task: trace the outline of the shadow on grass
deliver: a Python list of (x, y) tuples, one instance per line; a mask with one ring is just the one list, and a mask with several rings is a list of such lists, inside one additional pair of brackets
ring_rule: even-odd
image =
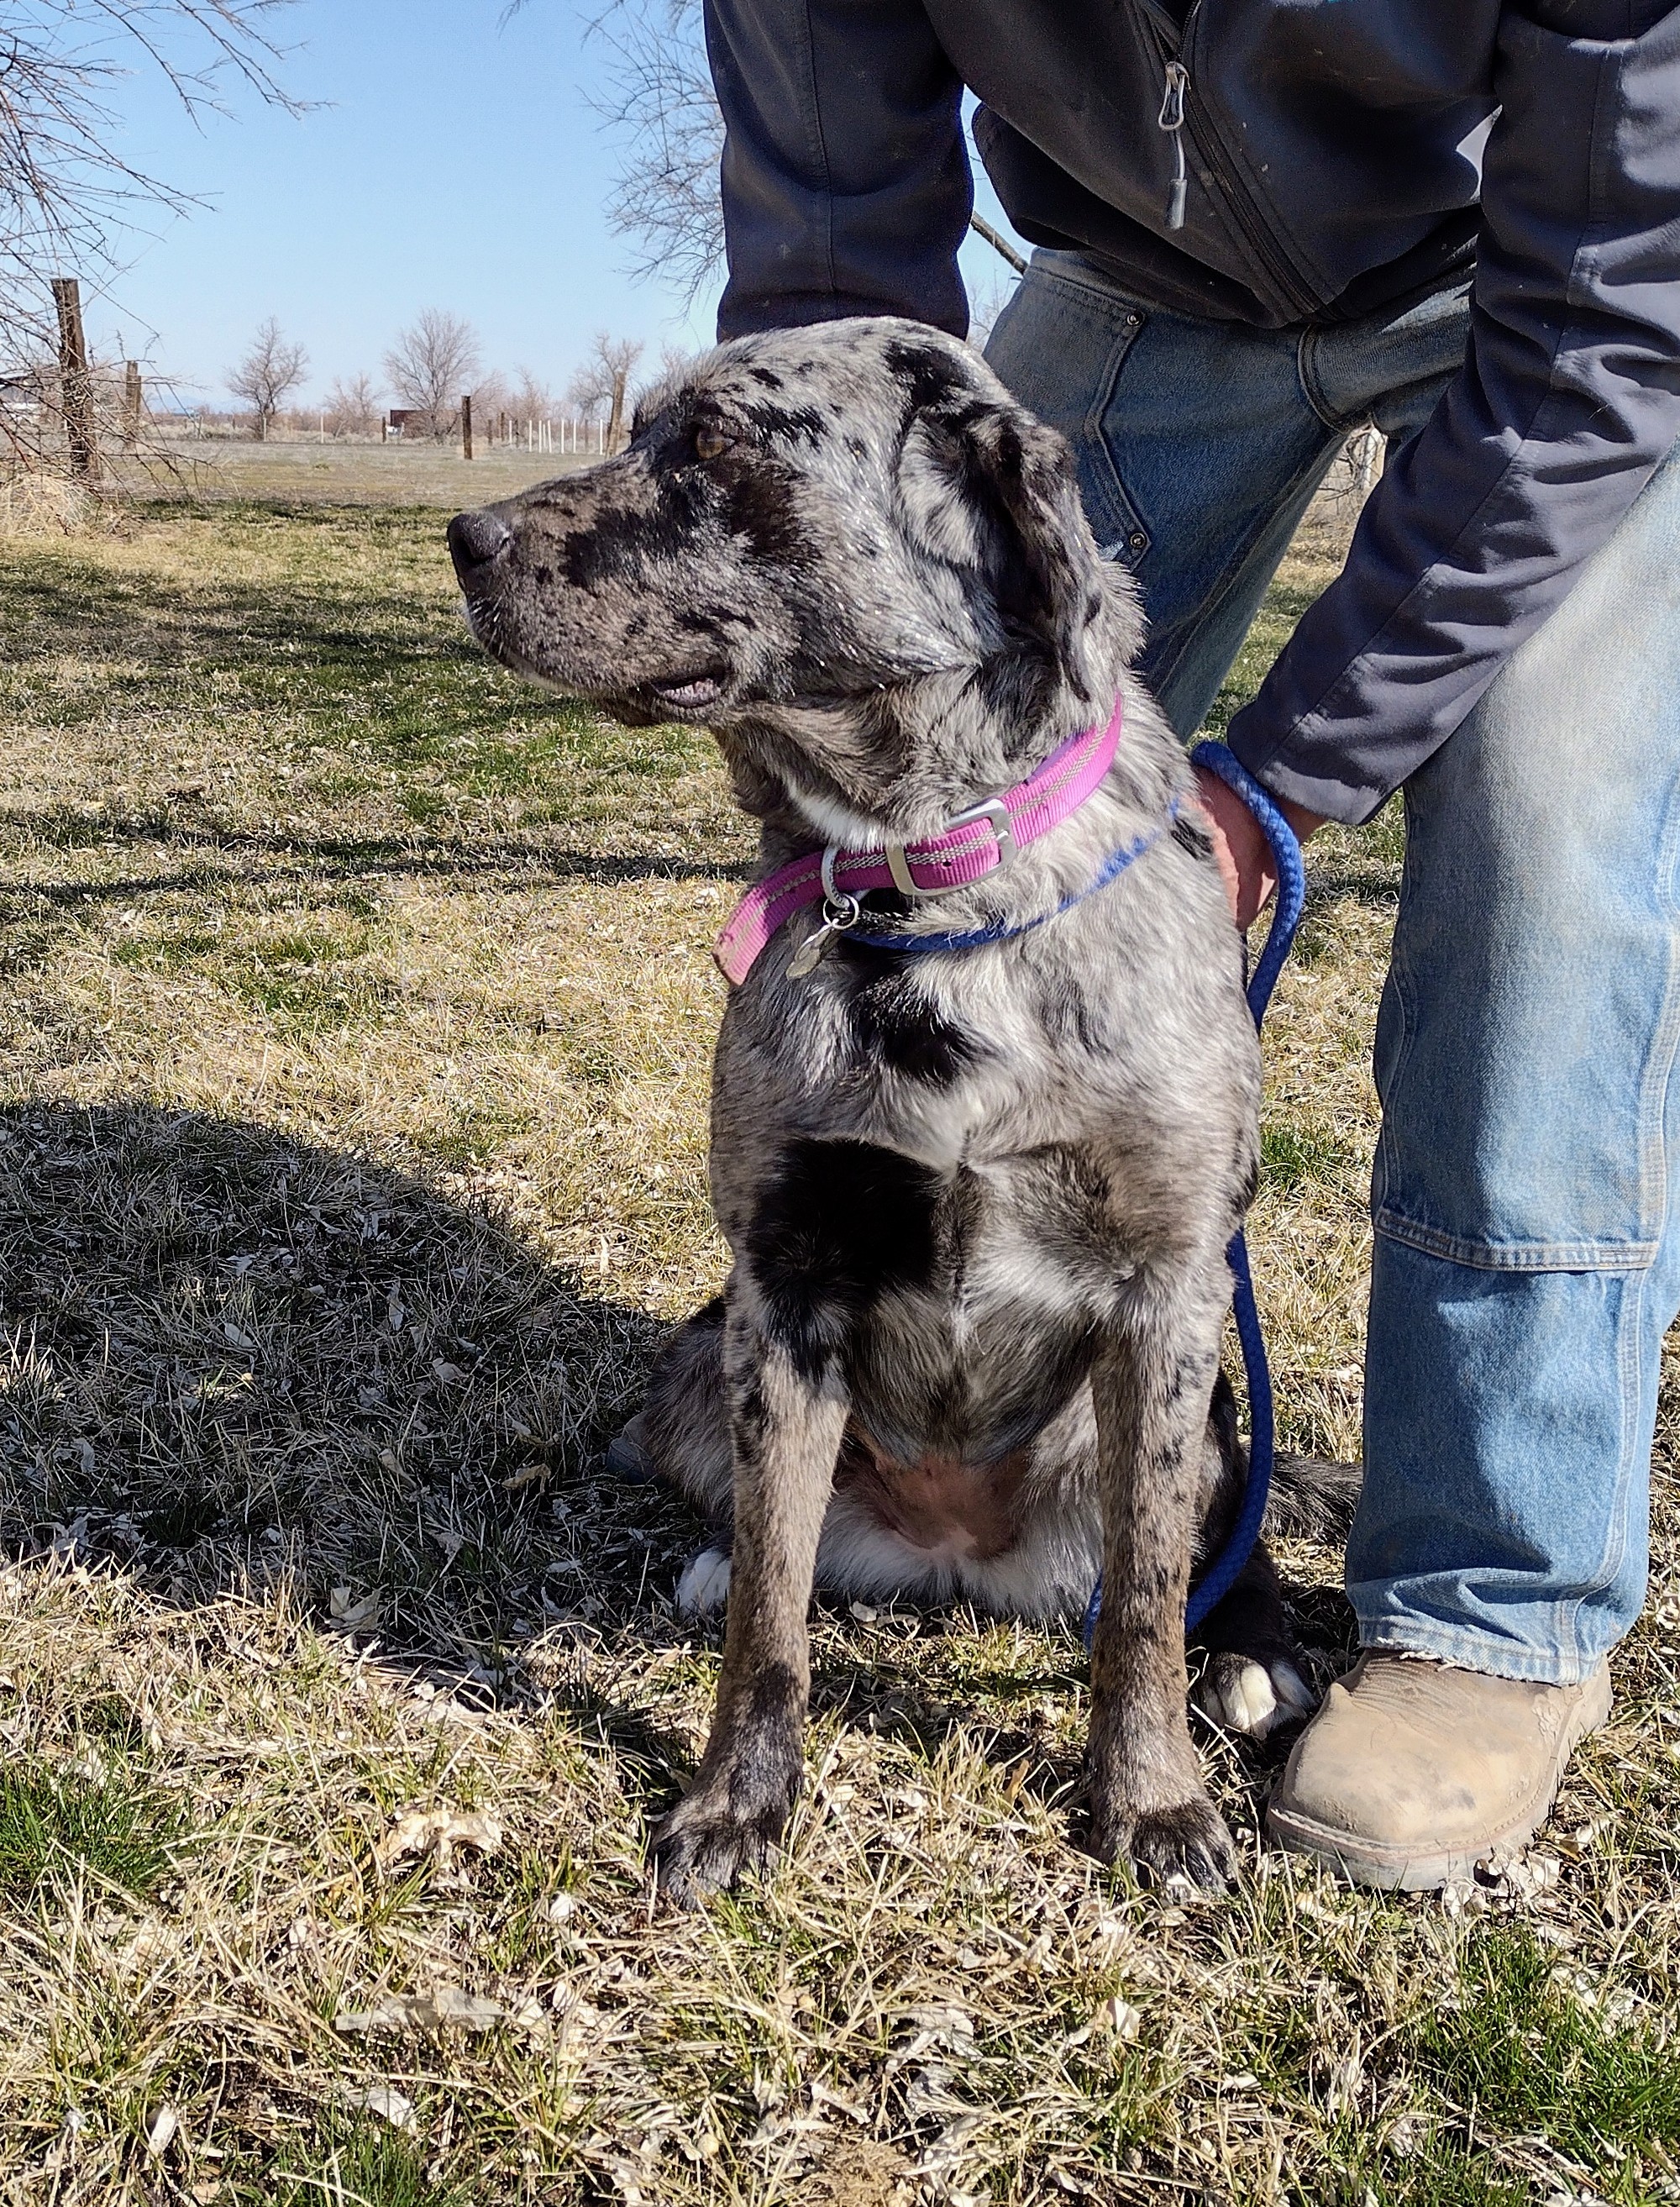
[[(689, 1753), (631, 1702), (601, 1691), (580, 1661), (525, 1671), (526, 1650), (569, 1636), (636, 1657), (693, 1645), (667, 1597), (701, 1531), (685, 1506), (661, 1486), (625, 1486), (602, 1468), (602, 1446), (637, 1401), (661, 1327), (640, 1310), (593, 1293), (482, 1209), (403, 1172), (228, 1118), (144, 1107), (84, 1109), (39, 1104), (0, 1109), (0, 1291), (9, 1366), (0, 1384), (0, 1541), (18, 1556), (51, 1547), (129, 1574), (151, 1593), (185, 1607), (283, 1579), (380, 1662), (486, 1703), (553, 1700), (614, 1755), (629, 1790), (655, 1811), (674, 1797)], [(944, 1627), (930, 1618), (911, 1637), (844, 1654), (819, 1646), (813, 1707), (938, 1751), (960, 1731), (972, 1739), (976, 1702), (1070, 1690), (1083, 1671), (1075, 1644), (1017, 1684), (959, 1671), (936, 1690), (915, 1657)], [(989, 1728), (986, 1753), (1046, 1800), (1065, 1797), (1078, 1773), (1031, 1726), (1004, 1718)]]
[[(255, 890), (287, 882), (401, 877), (439, 881), (458, 878), (464, 883), (515, 876), (547, 881), (579, 880), (603, 886), (637, 881), (745, 879), (751, 870), (744, 861), (696, 860), (654, 852), (619, 855), (547, 846), (534, 841), (472, 842), (427, 835), (344, 838), (187, 830), (158, 815), (101, 825), (97, 834), (42, 834), (39, 818), (0, 813), (0, 834), (15, 826), (60, 848), (109, 848), (123, 845), (189, 846), (228, 853), (228, 862), (84, 882), (50, 882), (0, 889), (0, 912), (85, 908), (165, 894), (217, 894), (232, 886)], [(248, 863), (254, 853), (278, 862), (267, 869)]]
[[(638, 1309), (590, 1293), (484, 1211), (403, 1173), (229, 1119), (140, 1107), (73, 1109), (41, 1105), (0, 1110), (0, 1540), (16, 1556), (51, 1547), (129, 1574), (150, 1592), (184, 1607), (284, 1578), (324, 1617), (377, 1637), (377, 1660), (439, 1678), (481, 1700), (535, 1698), (519, 1651), (555, 1628), (655, 1643), (675, 1636), (664, 1597), (695, 1537), (691, 1517), (664, 1489), (625, 1486), (601, 1469), (602, 1443), (634, 1404), (661, 1327)], [(638, 1716), (578, 1686), (573, 1713), (657, 1792), (682, 1754)]]

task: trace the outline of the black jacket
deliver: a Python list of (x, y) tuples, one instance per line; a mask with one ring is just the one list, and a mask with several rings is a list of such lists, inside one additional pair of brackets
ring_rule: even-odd
[[(1232, 747), (1275, 791), (1340, 819), (1363, 819), (1454, 730), (1511, 651), (1546, 617), (1680, 435), (1680, 4), (1665, 0), (1196, 0), (1186, 9), (1138, 0), (707, 0), (707, 37), (727, 130), (722, 182), (730, 266), (720, 335), (864, 313), (907, 314), (961, 333), (967, 309), (955, 262), (972, 202), (959, 111), (964, 84), (981, 98), (974, 135), (1001, 198), (1022, 236), (1086, 253), (1144, 302), (1271, 328), (1345, 319), (1400, 302), (1476, 267), (1468, 360), (1422, 433), (1392, 460), (1364, 515), (1344, 573), (1309, 612), (1254, 703), (1232, 724)], [(1184, 225), (1168, 226), (1175, 148), (1159, 121), (1169, 62), (1187, 69)]]

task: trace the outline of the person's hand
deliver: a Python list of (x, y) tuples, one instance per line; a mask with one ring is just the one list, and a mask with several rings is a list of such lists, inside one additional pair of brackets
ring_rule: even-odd
[[(1276, 868), (1263, 829), (1243, 800), (1221, 778), (1200, 768), (1195, 769), (1199, 794), (1211, 831), (1215, 855), (1238, 928), (1246, 930), (1265, 906), (1276, 887)], [(1281, 798), (1278, 805), (1303, 844), (1325, 818)]]

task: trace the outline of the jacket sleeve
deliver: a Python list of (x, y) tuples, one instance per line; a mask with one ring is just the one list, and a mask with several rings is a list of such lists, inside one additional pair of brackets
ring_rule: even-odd
[(1364, 820), (1452, 733), (1518, 645), (1545, 620), (1680, 437), (1680, 7), (1672, 0), (1531, 0), (1504, 12), (1493, 87), (1502, 108), (1486, 149), (1479, 254), (1466, 361), (1422, 430), (1393, 459), (1363, 512), (1344, 571), (1306, 613), (1255, 700), (1232, 721), (1230, 747), (1276, 793), (1347, 822)]
[(966, 335), (969, 312), (955, 258), (972, 212), (972, 184), (960, 121), (960, 82), (917, 0), (705, 0), (707, 46), (726, 129), (721, 177), (729, 276), (719, 312), (719, 338), (869, 313), (905, 315)]

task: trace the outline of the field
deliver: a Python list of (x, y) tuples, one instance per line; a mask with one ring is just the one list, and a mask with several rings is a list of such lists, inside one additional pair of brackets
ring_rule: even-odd
[[(0, 2198), (22, 2207), (176, 2202), (380, 2207), (1232, 2202), (1234, 2207), (1510, 2207), (1680, 2198), (1680, 2047), (1674, 2043), (1680, 1748), (1671, 1399), (1663, 1418), (1653, 1605), (1619, 1664), (1617, 1717), (1581, 1759), (1545, 1843), (1489, 1886), (1438, 1900), (1354, 1896), (1255, 1843), (1276, 1754), (1200, 1736), (1248, 1869), (1229, 1899), (1139, 1895), (1067, 1845), (1086, 1691), (1077, 1639), (953, 1615), (817, 1606), (809, 1797), (774, 1875), (691, 1918), (649, 1908), (643, 1839), (702, 1739), (719, 1639), (675, 1618), (669, 1595), (699, 1529), (676, 1503), (598, 1467), (662, 1330), (719, 1283), (702, 1170), (708, 1056), (722, 991), (706, 953), (750, 850), (702, 736), (614, 729), (492, 668), (462, 631), (440, 549), (441, 509), (223, 481), (219, 497), (139, 504), (86, 535), (1, 542), (0, 1313)], [(1372, 1019), (1399, 870), (1400, 827), (1391, 819), (1315, 844), (1311, 917), (1269, 1028), (1266, 1176), (1252, 1238), (1289, 1446), (1356, 1451)], [(1283, 572), (1221, 709), (1243, 696), (1329, 569), (1310, 535)], [(1334, 1556), (1289, 1552), (1298, 1618), (1324, 1678), (1347, 1649)]]

